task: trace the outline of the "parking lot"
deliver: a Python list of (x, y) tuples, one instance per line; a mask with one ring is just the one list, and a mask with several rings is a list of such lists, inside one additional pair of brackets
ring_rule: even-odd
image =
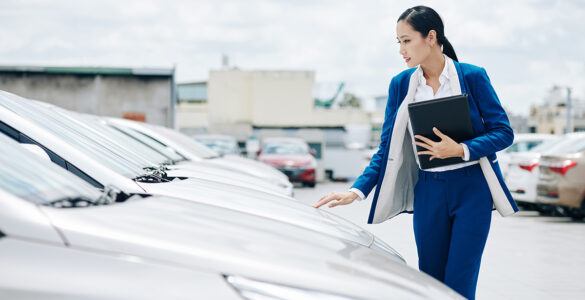
[[(503, 218), (496, 212), (493, 213), (491, 230), (482, 261), (482, 267), (479, 279), (477, 294), (477, 299), (585, 299), (585, 222), (572, 220), (565, 217), (545, 217), (530, 211), (522, 211), (511, 217)], [(355, 202), (351, 205), (332, 208), (321, 207), (347, 219), (375, 234), (395, 248), (406, 260), (410, 266), (417, 268), (417, 256), (412, 225), (412, 215), (404, 214), (382, 224), (370, 225), (366, 224), (371, 201), (368, 199), (362, 202)], [(312, 204), (322, 196), (333, 191), (347, 191), (351, 183), (328, 182), (319, 184), (314, 188), (295, 188), (295, 198), (306, 204)]]

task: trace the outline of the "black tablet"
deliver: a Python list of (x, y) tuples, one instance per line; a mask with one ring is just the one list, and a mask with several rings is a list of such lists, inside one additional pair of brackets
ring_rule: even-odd
[[(443, 133), (459, 143), (466, 140), (474, 138), (469, 108), (468, 94), (459, 95), (411, 103), (408, 105), (409, 117), (414, 135), (420, 135), (428, 138), (434, 141), (440, 141), (440, 138), (433, 132), (432, 128), (436, 127)], [(429, 162), (430, 155), (418, 155), (421, 169), (425, 170), (427, 169), (455, 164), (464, 162), (462, 158), (458, 157), (443, 159), (436, 158)], [(417, 152), (427, 150), (417, 145)]]

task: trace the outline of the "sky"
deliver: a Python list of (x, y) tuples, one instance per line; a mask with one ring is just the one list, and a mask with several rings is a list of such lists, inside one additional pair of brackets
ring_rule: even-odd
[(452, 44), (460, 61), (485, 67), (503, 105), (512, 113), (528, 116), (530, 104), (540, 104), (553, 85), (572, 87), (573, 98), (585, 99), (585, 41), (584, 37), (585, 0), (512, 1), (508, 0), (474, 1), (387, 1), (365, 0), (361, 1), (327, 0), (215, 0), (211, 1), (105, 0), (96, 1), (60, 0), (1, 0), (0, 5), (0, 65), (149, 67), (158, 68), (176, 68), (176, 82), (206, 81), (210, 70), (221, 69), (222, 54), (228, 55), (230, 64), (244, 70), (315, 70), (317, 83), (346, 82), (346, 90), (363, 97), (385, 96), (391, 78), (406, 68), (396, 41), (396, 19), (406, 8), (422, 4), (434, 8), (441, 16), (445, 25), (445, 34)]

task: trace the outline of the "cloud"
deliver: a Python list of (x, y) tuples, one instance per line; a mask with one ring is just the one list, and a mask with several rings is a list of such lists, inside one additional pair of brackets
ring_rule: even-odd
[[(308, 1), (249, 0), (201, 1), (114, 0), (90, 1), (58, 0), (54, 1), (26, 1), (4, 0), (0, 5), (0, 64), (11, 64), (136, 66), (169, 67), (177, 64), (177, 81), (206, 80), (209, 70), (220, 68), (222, 53), (229, 55), (231, 62), (243, 69), (278, 69), (315, 70), (318, 82), (347, 82), (347, 89), (363, 96), (385, 95), (390, 78), (405, 68), (395, 40), (395, 22), (400, 13), (414, 4), (409, 1)], [(547, 89), (554, 84), (574, 86), (574, 96), (585, 98), (584, 50), (585, 41), (579, 38), (585, 11), (584, 1), (521, 1), (496, 0), (488, 2), (478, 1), (453, 2), (423, 1), (437, 10), (444, 19), (446, 34), (454, 46), (460, 59), (486, 68), (503, 103), (515, 112), (528, 114), (528, 104), (543, 98)]]

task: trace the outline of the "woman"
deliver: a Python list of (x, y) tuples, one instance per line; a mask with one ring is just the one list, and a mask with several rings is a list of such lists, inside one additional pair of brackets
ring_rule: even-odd
[[(423, 6), (417, 6), (406, 10), (399, 18), (396, 29), (400, 52), (409, 68), (393, 78), (390, 84), (388, 101), (379, 149), (363, 173), (352, 186), (349, 192), (332, 193), (321, 198), (313, 207), (317, 208), (330, 202), (329, 207), (349, 204), (356, 200), (365, 199), (371, 190), (376, 186), (368, 223), (380, 223), (404, 212), (413, 212), (413, 222), (420, 269), (446, 284), (467, 298), (474, 299), (481, 258), (488, 234), (493, 206), (504, 216), (515, 213), (518, 209), (503, 181), (495, 153), (509, 146), (513, 141), (513, 133), (506, 114), (501, 105), (484, 69), (471, 65), (458, 62), (454, 49), (445, 36), (441, 18), (433, 9)], [(468, 93), (470, 112), (475, 138), (458, 143), (434, 127), (434, 132), (441, 141), (435, 142), (428, 137), (412, 136), (408, 119), (407, 103), (451, 96)], [(417, 154), (430, 155), (430, 159), (443, 159), (453, 157), (462, 157), (462, 163), (425, 170), (419, 169), (415, 145), (425, 148)]]

